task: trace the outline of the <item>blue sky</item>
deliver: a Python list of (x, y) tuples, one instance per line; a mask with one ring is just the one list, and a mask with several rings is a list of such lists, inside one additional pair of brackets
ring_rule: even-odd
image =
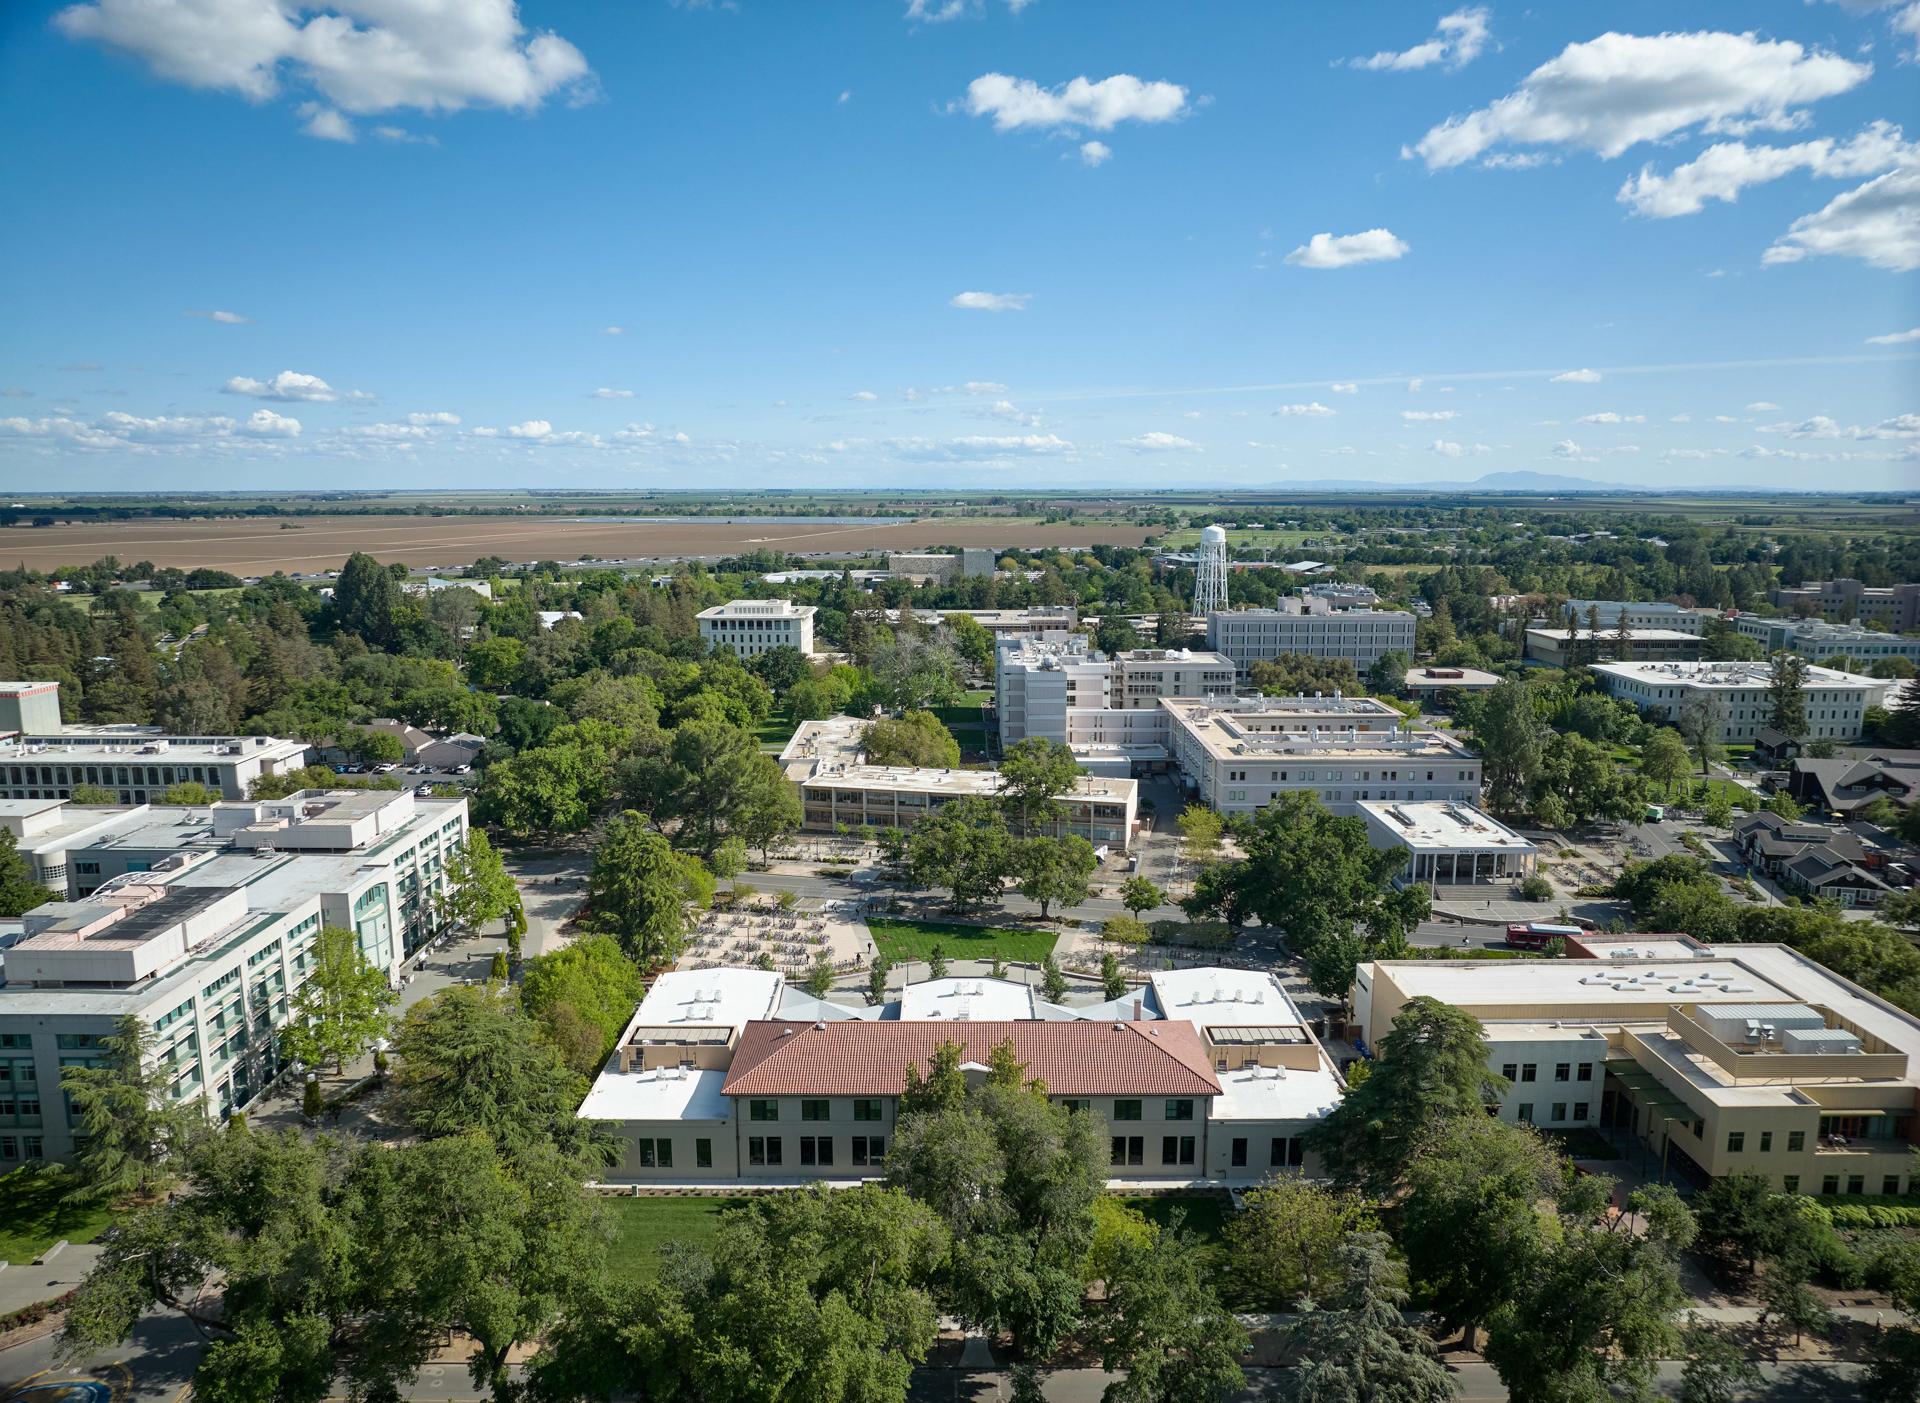
[(943, 0), (563, 3), (493, 0), (94, 0), (68, 7), (19, 2), (0, 9), (0, 277), (0, 487), (956, 486), (982, 489), (1464, 479), (1522, 469), (1632, 484), (1892, 488), (1920, 483), (1920, 0), (1505, 6)]

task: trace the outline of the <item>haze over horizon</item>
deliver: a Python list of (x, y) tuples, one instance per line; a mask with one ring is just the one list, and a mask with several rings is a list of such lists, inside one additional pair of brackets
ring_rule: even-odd
[(921, 487), (1003, 489), (1458, 482), (1523, 471), (1624, 486), (1892, 490), (1920, 483), (1920, 0), (1575, 7), (1101, 6), (1058, 0), (902, 0), (831, 13), (761, 0), (648, 0), (618, 8), (486, 0), (209, 0), (33, 2), (0, 11), (0, 121), (15, 209), (0, 230), (8, 314), (0, 345), (0, 488), (21, 491), (444, 487)]

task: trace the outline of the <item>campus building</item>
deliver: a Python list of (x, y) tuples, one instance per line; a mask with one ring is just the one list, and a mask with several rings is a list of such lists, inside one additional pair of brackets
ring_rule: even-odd
[[(1598, 661), (1618, 661), (1624, 653), (1618, 627), (1593, 633), (1583, 625), (1574, 629), (1571, 638), (1567, 629), (1529, 628), (1524, 635), (1526, 659), (1543, 666), (1561, 668)], [(1699, 633), (1669, 628), (1628, 626), (1624, 656), (1629, 660), (1648, 661), (1698, 660), (1704, 641)]]
[(1759, 1174), (1786, 1193), (1898, 1195), (1912, 1184), (1912, 1155), (1920, 1090), (1920, 1021), (1785, 946), (1753, 944), (1702, 945), (1684, 938), (1626, 937), (1577, 941), (1593, 958), (1486, 962), (1380, 961), (1360, 965), (1353, 992), (1356, 1025), (1367, 1047), (1377, 1049), (1407, 1000), (1425, 996), (1461, 1008), (1483, 1022), (1489, 1067), (1510, 1083), (1497, 1109), (1502, 1119), (1553, 1129), (1610, 1128), (1637, 1139), (1667, 1172), (1697, 1180), (1738, 1172)]
[(1084, 722), (1075, 712), (1152, 710), (1162, 696), (1198, 698), (1233, 692), (1236, 673), (1233, 660), (1216, 653), (1178, 649), (1141, 648), (1107, 656), (1092, 650), (1084, 634), (1048, 639), (1009, 637), (999, 640), (996, 663), (996, 707), (1003, 746), (1035, 735), (1070, 744), (1069, 733)]
[(1856, 579), (1842, 578), (1770, 590), (1769, 600), (1775, 607), (1831, 617), (1844, 621), (1866, 622), (1899, 633), (1920, 629), (1920, 583), (1902, 583), (1889, 586), (1868, 586)]
[[(1763, 662), (1739, 662), (1619, 662), (1594, 664), (1591, 670), (1602, 691), (1670, 721), (1676, 721), (1688, 704), (1697, 699), (1712, 703), (1721, 721), (1720, 740), (1751, 743), (1770, 724), (1770, 666)], [(1803, 690), (1808, 739), (1855, 740), (1861, 735), (1866, 708), (1880, 705), (1894, 682), (1809, 665)]]
[(1717, 616), (1716, 610), (1692, 608), (1664, 601), (1623, 601), (1588, 599), (1569, 599), (1560, 606), (1556, 618), (1561, 630), (1571, 621), (1584, 629), (1597, 616), (1598, 627), (1604, 632), (1619, 629), (1623, 615), (1628, 629), (1656, 629), (1676, 631), (1697, 636), (1702, 634), (1708, 621)]
[(1234, 659), (1240, 678), (1246, 678), (1253, 663), (1287, 654), (1349, 659), (1362, 673), (1385, 652), (1396, 651), (1412, 656), (1415, 639), (1415, 617), (1411, 612), (1362, 609), (1336, 609), (1325, 597), (1282, 598), (1273, 609), (1249, 609), (1209, 613), (1207, 617), (1207, 642), (1210, 649)]
[[(804, 831), (833, 832), (845, 828), (906, 828), (959, 796), (992, 797), (1001, 791), (998, 771), (889, 766), (866, 764), (863, 743), (867, 722), (850, 716), (801, 723), (778, 759), (801, 795)], [(1083, 837), (1098, 847), (1129, 850), (1138, 813), (1138, 783), (1128, 777), (1084, 774), (1057, 801), (1065, 817), (1059, 832)]]
[(816, 606), (795, 604), (788, 600), (762, 600), (738, 599), (700, 611), (696, 617), (701, 637), (712, 648), (727, 647), (743, 660), (783, 647), (793, 647), (805, 656), (813, 653), (813, 628)]
[(1408, 730), (1399, 712), (1372, 697), (1163, 699), (1158, 703), (1168, 722), (1168, 749), (1190, 793), (1221, 813), (1254, 813), (1287, 792), (1312, 792), (1335, 814), (1355, 814), (1363, 801), (1438, 801), (1472, 805), (1479, 801), (1482, 761), (1461, 743), (1438, 732)]
[(61, 1069), (102, 1055), (102, 1041), (130, 1014), (155, 1028), (173, 1099), (216, 1119), (246, 1108), (280, 1070), (275, 1037), (313, 966), (315, 941), (323, 925), (353, 930), (368, 961), (396, 980), (402, 960), (436, 932), (435, 898), (445, 887), (445, 863), (468, 831), (465, 799), (427, 799), (403, 791), (308, 791), (280, 800), (164, 813), (139, 808), (111, 818), (112, 830), (76, 838), (67, 849), (69, 899), (45, 904), (22, 917), (23, 932), (0, 963), (0, 1172), (26, 1159), (65, 1160), (73, 1154), (75, 1128), (59, 1089)]
[(1920, 637), (1910, 637), (1849, 624), (1840, 624), (1818, 619), (1792, 618), (1772, 618), (1750, 613), (1738, 613), (1729, 622), (1738, 633), (1757, 640), (1766, 652), (1789, 651), (1814, 661), (1842, 657), (1865, 664), (1896, 657), (1920, 664)]
[(948, 977), (908, 986), (898, 999), (873, 1007), (808, 996), (771, 971), (712, 968), (667, 973), (654, 982), (579, 1110), (583, 1118), (611, 1123), (625, 1145), (611, 1181), (641, 1183), (857, 1181), (881, 1176), (908, 1066), (925, 1067), (941, 1043), (958, 1043), (969, 1082), (983, 1077), (993, 1047), (1010, 1042), (1027, 1075), (1045, 1081), (1050, 1100), (1100, 1118), (1107, 1133), (1112, 1181), (1255, 1183), (1278, 1171), (1315, 1172), (1302, 1138), (1335, 1105), (1345, 1086), (1304, 1019), (1273, 975), (1243, 970), (1195, 969), (1162, 972), (1120, 1000), (1088, 1006), (1051, 1005), (1021, 982)]
[(1497, 674), (1482, 670), (1457, 666), (1419, 665), (1408, 669), (1404, 679), (1404, 690), (1410, 699), (1450, 710), (1465, 695), (1492, 690), (1504, 680)]
[(1369, 800), (1356, 806), (1367, 827), (1370, 844), (1377, 849), (1404, 851), (1407, 865), (1394, 879), (1399, 886), (1418, 884), (1436, 888), (1443, 885), (1512, 883), (1535, 873), (1539, 849), (1529, 840), (1470, 804), (1438, 801), (1388, 802)]

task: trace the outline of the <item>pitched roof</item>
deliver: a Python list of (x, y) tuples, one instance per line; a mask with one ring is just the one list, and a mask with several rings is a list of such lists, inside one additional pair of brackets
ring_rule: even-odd
[(889, 1096), (901, 1093), (908, 1065), (925, 1066), (941, 1042), (960, 1043), (964, 1061), (985, 1064), (994, 1045), (1010, 1039), (1029, 1076), (1041, 1079), (1056, 1096), (1210, 1096), (1221, 1091), (1195, 1027), (1183, 1020), (1120, 1021), (832, 1022), (821, 1028), (810, 1022), (759, 1020), (745, 1026), (722, 1094), (733, 1096)]

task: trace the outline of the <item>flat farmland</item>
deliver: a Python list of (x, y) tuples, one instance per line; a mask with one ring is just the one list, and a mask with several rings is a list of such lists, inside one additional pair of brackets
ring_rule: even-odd
[(938, 545), (990, 547), (998, 549), (1141, 544), (1148, 529), (1119, 523), (1050, 523), (998, 518), (826, 523), (761, 517), (682, 519), (483, 516), (347, 515), (190, 520), (138, 520), (108, 523), (0, 528), (0, 566), (52, 571), (84, 565), (105, 556), (166, 567), (222, 569), (242, 576), (337, 569), (355, 550), (414, 566), (464, 565), (486, 555), (513, 561), (595, 559), (613, 561), (729, 556), (760, 549), (796, 554), (910, 551)]

